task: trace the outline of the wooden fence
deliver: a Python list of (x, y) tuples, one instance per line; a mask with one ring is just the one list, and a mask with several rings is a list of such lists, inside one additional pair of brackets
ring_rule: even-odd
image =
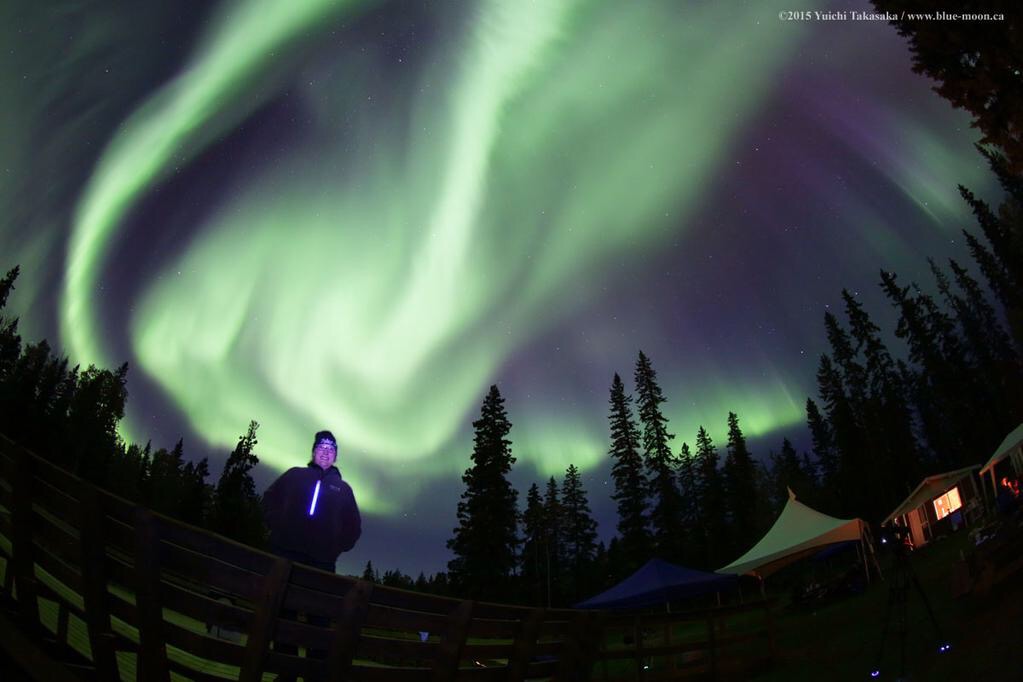
[(688, 674), (711, 679), (729, 677), (770, 660), (773, 650), (770, 604), (686, 614), (627, 616), (580, 610), (532, 608), (437, 597), (382, 586), (329, 573), (285, 560), (139, 507), (91, 485), (0, 436), (0, 602), (0, 651), (27, 673), (40, 680), (267, 680), (291, 678), (396, 682), (563, 680), (567, 681), (680, 679)]

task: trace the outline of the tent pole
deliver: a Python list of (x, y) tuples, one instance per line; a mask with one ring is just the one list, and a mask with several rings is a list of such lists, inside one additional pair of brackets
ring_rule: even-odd
[(861, 535), (860, 542), (858, 548), (858, 553), (860, 554), (860, 558), (863, 564), (863, 566), (868, 586), (871, 581), (867, 562), (867, 558), (866, 549), (863, 540), (862, 533)]

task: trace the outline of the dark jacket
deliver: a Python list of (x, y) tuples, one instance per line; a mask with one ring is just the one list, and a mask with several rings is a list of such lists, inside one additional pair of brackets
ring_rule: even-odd
[[(352, 549), (361, 534), (361, 517), (351, 488), (342, 478), (338, 469), (333, 466), (326, 470), (312, 464), (305, 467), (291, 468), (279, 477), (263, 494), (264, 513), (270, 532), (270, 547), (274, 552), (294, 558), (308, 557), (311, 561), (306, 563), (333, 565), (340, 553)], [(313, 501), (317, 483), (321, 484), (313, 507)]]

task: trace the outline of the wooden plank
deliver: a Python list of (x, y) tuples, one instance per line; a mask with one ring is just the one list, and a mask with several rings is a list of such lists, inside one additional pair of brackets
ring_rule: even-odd
[[(36, 476), (34, 480), (33, 495), (33, 503), (37, 510), (41, 509), (68, 525), (76, 528), (81, 519), (79, 515), (79, 507), (77, 499), (64, 490), (56, 488), (46, 481)], [(81, 487), (89, 486), (84, 482), (80, 482)]]
[[(325, 679), (327, 669), (325, 660), (319, 659), (314, 659), (281, 653), (277, 651), (268, 651), (265, 657), (265, 672), (276, 673), (279, 679), (293, 680), (297, 676), (305, 679), (318, 680)], [(260, 674), (256, 679), (262, 679)]]
[(276, 649), (282, 644), (300, 646), (325, 652), (331, 645), (334, 637), (331, 629), (325, 623), (323, 626), (315, 625), (289, 618), (278, 618), (272, 637)]
[(238, 666), (242, 663), (244, 651), (243, 645), (206, 634), (201, 634), (167, 621), (164, 625), (164, 631), (166, 635), (166, 643), (195, 656), (201, 658), (219, 663)]
[(102, 514), (95, 488), (89, 484), (79, 490), (79, 518), (81, 525), (80, 543), (82, 594), (92, 657), (99, 679), (116, 679), (118, 675), (113, 633), (107, 603), (107, 580), (104, 566), (106, 559)]
[(446, 629), (443, 634), (433, 666), (433, 674), (432, 678), (434, 682), (444, 682), (455, 678), (464, 645), (473, 609), (473, 602), (465, 599), (457, 605), (449, 615), (449, 619)]
[(168, 680), (168, 667), (163, 623), (160, 575), (159, 539), (151, 511), (140, 506), (136, 511), (135, 532), (135, 584), (137, 623), (140, 643), (138, 662), (138, 678), (146, 680)]
[(440, 597), (377, 585), (373, 592), (372, 601), (374, 605), (388, 606), (407, 610), (446, 615), (452, 613), (460, 604), (460, 600), (444, 597)]
[[(341, 610), (344, 598), (336, 593), (330, 593), (299, 586), (291, 579), (282, 606), (286, 610), (315, 615), (332, 617)], [(293, 571), (292, 576), (294, 577), (297, 566), (293, 565)]]
[[(43, 548), (36, 546), (33, 552), (37, 569), (41, 568), (51, 576), (76, 593), (81, 593), (81, 577), (77, 571), (77, 567), (73, 567), (58, 558)], [(37, 577), (36, 590), (42, 584)]]
[(335, 635), (328, 654), (327, 664), (330, 678), (337, 680), (346, 679), (351, 668), (360, 637), (361, 629), (366, 620), (369, 610), (369, 603), (374, 584), (360, 579), (347, 593), (337, 614), (337, 622), (334, 629)]
[(401, 639), (373, 636), (363, 634), (358, 641), (357, 653), (356, 657), (360, 660), (368, 660), (378, 664), (403, 667), (427, 666), (438, 657), (441, 647), (440, 642), (422, 642), (418, 639)]
[(274, 556), (208, 531), (173, 519), (157, 515), (157, 521), (160, 528), (161, 537), (164, 542), (185, 547), (193, 553), (202, 554), (262, 576), (269, 573), (274, 563)]
[(354, 665), (348, 680), (352, 682), (429, 682), (432, 678), (433, 672), (427, 668), (388, 668)]
[(521, 622), (521, 628), (514, 641), (513, 650), (509, 659), (507, 678), (509, 682), (522, 682), (527, 674), (528, 664), (535, 654), (540, 628), (545, 616), (545, 611), (541, 607), (529, 611), (525, 618)]
[(32, 455), (19, 447), (14, 454), (14, 468), (12, 498), (12, 520), (13, 524), (12, 539), (12, 561), (15, 577), (18, 606), (24, 626), (34, 634), (40, 627), (35, 571), (35, 561), (33, 543), (33, 514), (32, 510), (33, 466)]
[(196, 587), (176, 584), (164, 581), (163, 588), (165, 601), (174, 611), (206, 624), (208, 628), (223, 627), (246, 633), (252, 625), (253, 612), (236, 604), (232, 603), (226, 598), (217, 598), (215, 594), (202, 594), (196, 591)]
[(68, 533), (66, 527), (62, 527), (51, 520), (33, 511), (32, 517), (33, 539), (37, 547), (41, 547), (70, 566), (76, 567), (80, 559), (80, 542), (79, 538)]
[(371, 604), (363, 626), (368, 627), (399, 630), (414, 633), (421, 631), (436, 633), (442, 632), (447, 621), (445, 616), (438, 614), (432, 614), (380, 606), (375, 604)]
[(469, 638), (514, 639), (520, 634), (522, 621), (530, 616), (530, 611), (522, 611), (518, 620), (498, 620), (473, 618), (469, 626)]
[[(0, 611), (0, 649), (34, 680), (49, 682), (81, 682), (80, 678), (71, 673), (66, 667), (58, 663), (27, 636), (23, 629)], [(15, 679), (13, 674), (5, 679)], [(16, 674), (17, 671), (6, 671)]]
[(199, 582), (222, 593), (256, 601), (261, 601), (264, 587), (264, 576), (202, 554), (196, 553), (185, 547), (160, 542), (160, 553), (164, 571), (169, 574), (191, 582)]
[(269, 573), (264, 580), (262, 598), (258, 601), (253, 622), (248, 634), (248, 639), (239, 678), (239, 682), (259, 682), (262, 678), (263, 663), (271, 641), (291, 571), (292, 563), (286, 559), (277, 556)]

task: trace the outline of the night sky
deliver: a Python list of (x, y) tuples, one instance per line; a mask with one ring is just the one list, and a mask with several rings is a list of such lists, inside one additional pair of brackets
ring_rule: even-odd
[[(314, 430), (331, 428), (340, 442), (339, 464), (364, 510), (364, 539), (338, 566), (356, 573), (367, 563), (412, 573), (442, 570), (471, 446), (471, 423), (490, 384), (496, 383), (507, 400), (521, 505), (529, 484), (579, 465), (605, 540), (613, 533), (606, 413), (611, 377), (617, 370), (630, 388), (637, 350), (644, 349), (658, 370), (676, 450), (703, 423), (722, 448), (728, 411), (735, 411), (759, 458), (787, 437), (807, 448), (804, 407), (825, 341), (822, 319), (828, 307), (840, 312), (840, 289), (855, 291), (888, 331), (894, 318), (877, 285), (880, 267), (930, 287), (926, 256), (968, 258), (959, 231), (973, 223), (955, 188), (959, 182), (990, 199), (996, 184), (972, 145), (981, 136), (911, 68), (907, 47), (891, 26), (879, 21), (793, 22), (778, 19), (791, 3), (559, 1), (515, 2), (78, 2), (13, 0), (0, 7), (0, 270), (23, 266), (9, 306), (27, 340), (46, 338), (78, 364), (131, 365), (125, 438), (168, 448), (182, 436), (188, 457), (210, 456), (213, 474), (252, 418), (260, 422), (258, 486), (307, 459)], [(847, 2), (810, 9), (871, 9)]]

